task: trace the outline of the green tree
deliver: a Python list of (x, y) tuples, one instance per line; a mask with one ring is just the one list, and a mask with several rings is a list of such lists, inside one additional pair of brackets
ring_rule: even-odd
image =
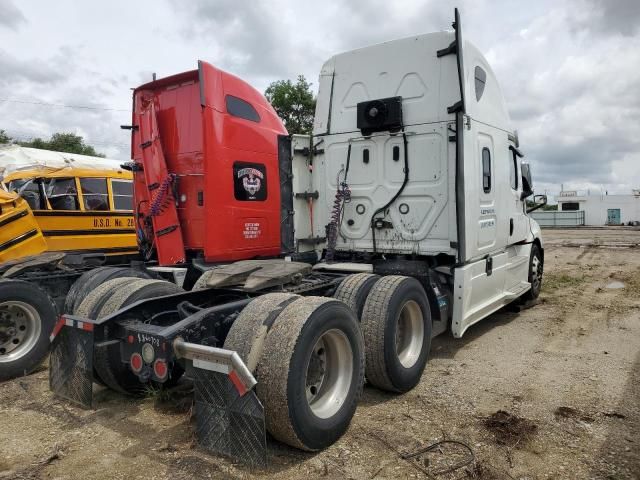
[(303, 75), (299, 75), (295, 84), (290, 80), (282, 80), (271, 83), (265, 91), (265, 96), (272, 105), (279, 116), (283, 121), (287, 129), (290, 134), (308, 134), (312, 131), (316, 100), (311, 90), (311, 83), (308, 82)]
[(48, 141), (40, 138), (36, 138), (30, 141), (18, 143), (22, 146), (55, 151), (80, 154), (85, 155), (101, 157), (105, 157), (105, 155), (96, 151), (94, 147), (85, 143), (83, 137), (72, 133), (54, 133)]
[(6, 144), (11, 143), (12, 139), (11, 138), (5, 131), (0, 129), (0, 144)]

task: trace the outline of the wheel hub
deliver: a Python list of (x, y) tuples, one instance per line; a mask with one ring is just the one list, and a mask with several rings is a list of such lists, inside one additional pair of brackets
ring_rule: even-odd
[(306, 384), (308, 393), (314, 398), (320, 388), (325, 372), (325, 350), (323, 345), (316, 345), (310, 359)]
[(409, 299), (403, 306), (398, 317), (395, 340), (396, 354), (403, 367), (410, 368), (415, 365), (421, 355), (424, 338), (424, 324), (422, 312), (417, 302)]
[(542, 264), (540, 260), (537, 256), (533, 256), (531, 264), (532, 287), (535, 291), (540, 287), (542, 279)]
[(353, 353), (350, 343), (345, 334), (341, 330), (333, 329), (322, 334), (316, 343), (310, 355), (305, 376), (305, 392), (308, 405), (313, 414), (320, 418), (328, 418), (335, 414), (341, 407), (348, 395), (354, 374)]
[(0, 363), (14, 361), (21, 357), (30, 351), (36, 343), (41, 332), (40, 316), (36, 310), (30, 305), (20, 301), (7, 301), (0, 303)]

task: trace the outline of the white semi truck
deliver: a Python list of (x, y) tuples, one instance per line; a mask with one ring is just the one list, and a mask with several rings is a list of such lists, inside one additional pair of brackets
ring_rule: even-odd
[[(319, 192), (312, 209), (295, 208), (299, 237), (311, 211), (314, 217), (311, 239), (325, 236), (325, 226), (334, 222), (336, 229), (329, 253), (336, 259), (364, 262), (354, 267), (370, 272), (383, 257), (385, 268), (396, 260), (400, 273), (410, 273), (412, 262), (426, 262), (441, 278), (450, 291), (453, 336), (461, 337), (469, 326), (523, 295), (531, 299), (539, 295), (544, 256), (539, 225), (527, 212), (526, 201), (533, 193), (529, 166), (521, 162), (522, 153), (497, 80), (489, 64), (476, 47), (463, 39), (459, 27), (453, 32), (439, 32), (389, 42), (336, 55), (326, 62), (321, 71), (312, 143), (316, 152), (311, 169), (297, 168), (294, 189)], [(336, 199), (341, 200), (347, 190), (349, 199), (334, 210)], [(336, 269), (334, 262), (321, 268)], [(402, 272), (402, 261), (409, 270)]]
[[(162, 296), (145, 281), (130, 282), (120, 279), (88, 292), (77, 286), (74, 315), (64, 315), (54, 331), (50, 373), (50, 386), (58, 395), (90, 407), (94, 379), (122, 392), (137, 393), (147, 384), (174, 383), (185, 371), (194, 381), (198, 440), (207, 448), (257, 464), (266, 462), (265, 429), (279, 441), (306, 450), (318, 450), (334, 443), (348, 428), (364, 383), (392, 392), (407, 392), (419, 382), (427, 364), (432, 337), (448, 330), (460, 338), (470, 326), (510, 302), (536, 299), (541, 289), (544, 253), (539, 227), (527, 212), (526, 199), (533, 195), (531, 173), (525, 164), (495, 76), (481, 53), (463, 38), (457, 11), (453, 31), (416, 36), (343, 53), (328, 60), (322, 67), (313, 136), (279, 136), (278, 169), (254, 155), (252, 167), (261, 182), (252, 181), (247, 190), (255, 201), (250, 234), (259, 242), (263, 230), (281, 228), (282, 254), (279, 258), (250, 260), (218, 265), (197, 264), (204, 271), (191, 291)], [(280, 194), (281, 226), (268, 225), (259, 212), (259, 203)], [(242, 110), (215, 113), (241, 117), (248, 127), (262, 120), (245, 97)], [(179, 94), (181, 75), (161, 80), (158, 86)], [(268, 191), (260, 191), (262, 182), (275, 178)], [(217, 182), (236, 181), (221, 174), (217, 174)], [(170, 128), (194, 128), (178, 122)], [(205, 94), (198, 99), (205, 111)], [(246, 125), (235, 119), (234, 128)]]

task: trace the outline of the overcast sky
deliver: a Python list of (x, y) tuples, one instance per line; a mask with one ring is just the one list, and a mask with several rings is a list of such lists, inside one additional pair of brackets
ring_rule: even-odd
[[(127, 159), (129, 135), (118, 126), (130, 122), (130, 88), (150, 80), (153, 71), (160, 77), (195, 68), (200, 58), (242, 77), (262, 91), (271, 81), (305, 75), (316, 86), (320, 66), (332, 54), (382, 41), (450, 28), (454, 6), (460, 7), (465, 35), (485, 53), (501, 82), (514, 125), (519, 130), (522, 147), (533, 167), (537, 191), (558, 192), (562, 182), (566, 188), (625, 193), (640, 186), (640, 0), (600, 0), (528, 1), (512, 0), (406, 1), (370, 0), (309, 2), (285, 0), (252, 1), (232, 0), (142, 1), (0, 0), (0, 128), (19, 138), (46, 136), (58, 131), (74, 131), (110, 157)], [(31, 103), (87, 106), (95, 109), (64, 108)]]

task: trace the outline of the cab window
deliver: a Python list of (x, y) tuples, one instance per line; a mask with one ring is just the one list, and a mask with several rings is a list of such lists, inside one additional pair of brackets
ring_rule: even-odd
[(109, 205), (107, 185), (107, 178), (81, 178), (80, 181), (84, 204), (84, 209), (88, 211), (100, 211), (109, 210)]
[(230, 95), (226, 95), (226, 107), (229, 114), (233, 116), (245, 119), (251, 121), (256, 122), (260, 122), (260, 117), (257, 111), (251, 104), (244, 100), (240, 98)]
[(518, 189), (518, 180), (517, 169), (518, 171), (517, 162), (517, 157), (515, 153), (516, 152), (512, 152), (512, 160), (510, 163), (510, 179), (511, 187), (514, 191)]
[(491, 193), (491, 183), (492, 178), (491, 169), (491, 156), (490, 152), (488, 148), (484, 147), (482, 150), (482, 185), (484, 193)]
[(45, 193), (53, 210), (79, 210), (78, 196), (76, 187), (75, 178), (49, 178), (45, 180)]
[(132, 181), (128, 180), (120, 180), (112, 179), (112, 187), (114, 207), (115, 210), (133, 210), (133, 192)]

